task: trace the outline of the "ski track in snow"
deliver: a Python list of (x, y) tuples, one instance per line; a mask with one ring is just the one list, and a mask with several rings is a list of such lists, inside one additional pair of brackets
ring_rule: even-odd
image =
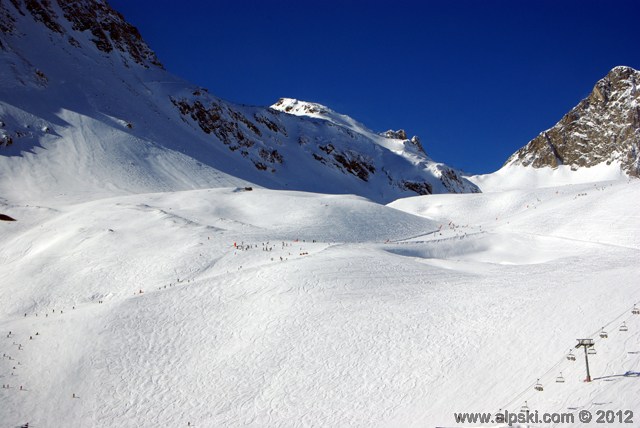
[[(261, 190), (243, 192), (221, 189), (125, 196), (54, 208), (6, 205), (19, 221), (5, 227), (0, 245), (0, 303), (0, 352), (0, 380), (11, 387), (0, 389), (0, 420), (12, 427), (29, 421), (34, 426), (194, 426), (455, 426), (452, 412), (517, 410), (525, 403), (542, 412), (630, 408), (640, 415), (640, 378), (620, 375), (640, 368), (640, 318), (627, 311), (640, 297), (638, 278), (638, 205), (638, 183), (619, 182), (611, 186), (583, 212), (575, 210), (576, 195), (584, 193), (584, 185), (526, 192), (409, 198), (390, 205), (428, 218), (423, 218), (354, 198)], [(624, 311), (625, 315), (608, 327), (610, 338), (596, 341), (597, 354), (591, 357), (592, 384), (583, 383), (584, 363), (579, 352), (574, 363), (564, 357), (577, 338), (596, 332)], [(601, 231), (612, 216), (628, 219), (620, 228), (636, 234)], [(546, 388), (542, 393), (532, 390), (538, 377)], [(630, 328), (627, 333), (616, 331), (623, 319)], [(519, 200), (537, 201), (535, 210)], [(567, 382), (555, 384), (560, 371)]]

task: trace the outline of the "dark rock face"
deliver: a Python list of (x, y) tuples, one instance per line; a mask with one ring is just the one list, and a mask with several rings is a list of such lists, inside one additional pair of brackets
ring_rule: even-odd
[(347, 150), (340, 153), (334, 153), (332, 158), (337, 162), (336, 166), (345, 171), (355, 176), (364, 181), (368, 181), (370, 173), (375, 173), (375, 168), (370, 161), (366, 159), (366, 157), (354, 151)]
[[(56, 0), (57, 5), (64, 17), (60, 17), (52, 0), (10, 0), (11, 6), (5, 0), (0, 2), (0, 32), (7, 34), (13, 33), (15, 26), (14, 12), (23, 15), (30, 14), (36, 22), (41, 23), (53, 32), (66, 35), (65, 27), (61, 23), (61, 19), (65, 19), (70, 22), (73, 30), (79, 32), (89, 31), (92, 36), (91, 40), (99, 50), (108, 53), (116, 50), (120, 52), (129, 54), (132, 60), (145, 67), (153, 66), (163, 68), (161, 64), (154, 53), (143, 40), (137, 28), (128, 23), (121, 14), (114, 10), (103, 0)], [(67, 41), (73, 46), (80, 47), (78, 40), (69, 34)], [(0, 39), (0, 48), (4, 47)]]
[(52, 8), (50, 0), (25, 0), (25, 4), (27, 9), (37, 22), (41, 22), (50, 29), (58, 33), (63, 33), (63, 28), (57, 21), (58, 17)]
[(64, 13), (65, 18), (72, 23), (74, 31), (90, 31), (94, 37), (93, 41), (99, 49), (105, 52), (110, 52), (115, 49), (127, 53), (139, 64), (146, 66), (148, 63), (158, 67), (162, 67), (154, 52), (144, 42), (137, 28), (126, 22), (123, 16), (114, 10), (105, 2), (101, 1), (63, 0), (57, 0)]
[[(7, 8), (6, 4), (6, 0), (0, 0), (0, 33), (5, 34), (12, 34), (15, 29), (15, 19)], [(0, 37), (0, 49), (6, 49), (2, 39)]]
[(640, 176), (640, 87), (640, 72), (629, 67), (619, 66), (610, 71), (607, 76), (597, 82), (590, 95), (563, 117), (555, 126), (541, 134), (511, 156), (507, 163), (536, 167), (556, 167), (560, 165), (568, 165), (573, 169), (592, 166), (603, 163), (619, 162), (623, 171), (632, 176)]
[[(205, 94), (200, 93), (194, 96), (198, 99), (171, 98), (171, 100), (183, 116), (183, 120), (188, 117), (196, 123), (203, 132), (214, 135), (233, 152), (238, 151), (242, 157), (249, 158), (257, 170), (276, 172), (275, 166), (284, 162), (283, 158), (276, 148), (264, 143), (262, 137), (264, 132), (275, 134), (281, 133), (286, 137), (286, 130), (272, 118), (268, 118), (263, 115), (255, 114), (254, 118), (258, 124), (249, 119), (241, 112), (234, 109), (230, 106), (216, 101), (209, 100)], [(263, 132), (259, 126), (266, 128)]]
[(429, 195), (433, 193), (432, 187), (429, 183), (423, 182), (402, 181), (402, 187), (407, 190), (413, 191), (419, 195)]
[(456, 171), (451, 168), (444, 165), (439, 165), (439, 169), (441, 173), (441, 180), (443, 184), (451, 193), (455, 193), (455, 189), (457, 189), (464, 185), (464, 181), (462, 177)]

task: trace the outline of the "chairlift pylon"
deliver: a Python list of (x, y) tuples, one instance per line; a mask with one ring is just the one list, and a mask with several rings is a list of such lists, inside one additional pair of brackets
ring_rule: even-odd
[(619, 329), (619, 331), (624, 332), (628, 331), (628, 327), (626, 326), (626, 322), (623, 322)]
[(536, 385), (534, 387), (535, 390), (538, 391), (542, 392), (544, 389), (538, 378)]
[(604, 329), (604, 326), (599, 334), (600, 338), (608, 338), (608, 334), (607, 333)]
[(560, 374), (556, 379), (556, 383), (563, 383), (565, 382), (565, 378), (563, 376), (561, 371)]

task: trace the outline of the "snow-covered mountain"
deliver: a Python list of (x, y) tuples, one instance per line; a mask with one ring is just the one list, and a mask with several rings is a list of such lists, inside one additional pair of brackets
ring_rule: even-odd
[(614, 68), (603, 78), (597, 82), (589, 96), (583, 100), (551, 128), (543, 132), (509, 158), (506, 165), (514, 165), (531, 166), (535, 168), (567, 166), (572, 170), (591, 167), (602, 164), (610, 165), (631, 176), (640, 176), (640, 87), (640, 72), (630, 67), (620, 66)]
[(389, 201), (401, 196), (449, 192), (475, 192), (479, 190), (457, 171), (428, 157), (417, 138), (408, 139), (403, 132), (375, 133), (347, 116), (338, 114), (323, 106), (283, 99), (271, 107), (250, 107), (224, 101), (166, 71), (134, 27), (102, 0), (12, 1), (0, 2), (0, 193), (11, 196), (13, 180), (24, 180), (43, 195), (70, 193), (95, 196), (146, 191), (160, 191), (236, 185), (255, 185), (278, 189), (292, 189), (330, 193), (353, 193), (378, 201)]
[(510, 156), (501, 169), (492, 173), (466, 177), (484, 192), (537, 188), (625, 179), (638, 176), (640, 172), (640, 90), (636, 89), (640, 81), (640, 72), (630, 67), (619, 66), (612, 69), (604, 78), (597, 82), (590, 95), (582, 101), (568, 113), (553, 127), (541, 133), (533, 140)]

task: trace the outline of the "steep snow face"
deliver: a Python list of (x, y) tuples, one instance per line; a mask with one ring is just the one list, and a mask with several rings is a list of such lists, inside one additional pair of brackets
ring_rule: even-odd
[(137, 31), (103, 1), (15, 1), (0, 3), (0, 13), (4, 18), (0, 30), (0, 190), (4, 196), (24, 199), (27, 194), (17, 190), (16, 181), (24, 181), (38, 197), (96, 197), (127, 193), (193, 189), (207, 187), (256, 185), (277, 189), (294, 189), (327, 193), (350, 193), (385, 202), (404, 196), (448, 192), (474, 192), (479, 190), (455, 170), (428, 158), (417, 140), (380, 136), (352, 119), (315, 104), (299, 102), (294, 110), (306, 115), (289, 114), (276, 108), (240, 106), (222, 100), (166, 72)]
[(590, 95), (569, 112), (553, 127), (545, 131), (511, 156), (505, 165), (522, 165), (537, 168), (567, 166), (574, 170), (602, 164), (611, 165), (611, 169), (620, 169), (626, 174), (633, 176), (640, 176), (640, 89), (640, 72), (630, 67), (620, 66), (611, 70), (604, 78), (597, 82)]

